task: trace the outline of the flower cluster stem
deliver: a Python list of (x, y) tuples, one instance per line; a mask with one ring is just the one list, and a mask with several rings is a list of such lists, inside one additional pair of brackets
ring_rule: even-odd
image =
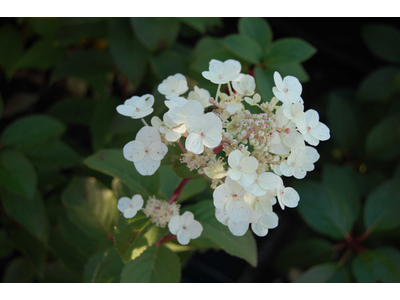
[(171, 198), (168, 202), (168, 204), (172, 204), (173, 202), (177, 201), (177, 200), (181, 193), (184, 187), (190, 179), (190, 177), (186, 178), (184, 178), (177, 188), (175, 190), (172, 197)]

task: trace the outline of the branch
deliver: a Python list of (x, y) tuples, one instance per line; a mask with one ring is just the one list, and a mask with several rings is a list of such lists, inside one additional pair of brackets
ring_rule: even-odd
[(186, 184), (190, 179), (190, 177), (188, 178), (184, 178), (177, 188), (175, 190), (172, 197), (171, 198), (168, 202), (168, 204), (172, 204), (173, 202), (177, 201), (177, 200), (180, 195), (182, 191), (182, 190)]

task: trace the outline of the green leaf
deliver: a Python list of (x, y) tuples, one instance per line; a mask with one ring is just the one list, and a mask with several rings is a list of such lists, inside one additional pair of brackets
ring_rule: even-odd
[(3, 114), (3, 106), (4, 108), (3, 100), (1, 94), (0, 92), (0, 121)]
[(4, 231), (2, 230), (0, 230), (0, 246), (1, 244), (0, 251), (0, 259), (2, 259), (6, 258), (12, 254), (13, 250), (13, 246), (11, 242)]
[(96, 102), (91, 99), (83, 98), (67, 98), (61, 100), (54, 103), (47, 112), (51, 116), (58, 119), (64, 123), (70, 125), (87, 125), (89, 124), (95, 108)]
[(39, 282), (42, 283), (78, 283), (82, 282), (82, 275), (76, 272), (71, 271), (71, 270), (64, 266), (59, 262), (52, 262), (46, 264), (44, 270), (44, 276), (41, 278), (39, 278)]
[(375, 25), (368, 25), (363, 28), (362, 35), (364, 41), (370, 51), (377, 57), (385, 61), (390, 62), (400, 62), (400, 31), (396, 28), (386, 24), (377, 24)]
[(299, 81), (304, 83), (309, 81), (309, 77), (306, 71), (303, 66), (299, 63), (291, 63), (287, 64), (272, 64), (268, 66), (270, 70), (273, 70), (279, 72), (282, 77), (283, 78), (290, 75), (295, 77), (300, 80)]
[(69, 218), (84, 232), (89, 236), (93, 237), (100, 244), (105, 248), (110, 244), (109, 237), (113, 235), (114, 227), (117, 221), (118, 215), (117, 204), (117, 200), (114, 196), (113, 192), (104, 186), (94, 178), (90, 177), (74, 177), (68, 186), (62, 193), (62, 200), (67, 209)]
[(197, 174), (198, 174), (196, 170), (192, 170), (192, 171), (189, 169), (187, 164), (176, 160), (173, 166), (173, 170), (178, 177), (181, 178), (188, 178), (196, 175)]
[(152, 52), (163, 49), (171, 47), (175, 42), (177, 38), (179, 33), (179, 29), (180, 25), (178, 20), (174, 18), (155, 18), (151, 17), (139, 18), (130, 18), (131, 25), (134, 30), (136, 35), (140, 41), (146, 48)]
[[(338, 91), (333, 91), (328, 94), (328, 103), (326, 111), (328, 126), (330, 128), (332, 137), (335, 141), (342, 149), (347, 150), (350, 148), (358, 146), (360, 142), (359, 136), (360, 126), (357, 116), (355, 113), (353, 105), (351, 102), (354, 99), (348, 98), (345, 94)], [(339, 121), (338, 117), (339, 114), (341, 116)]]
[(262, 68), (256, 66), (255, 71), (255, 79), (257, 91), (260, 94), (262, 98), (262, 102), (270, 102), (270, 101), (273, 97), (272, 88), (275, 86), (273, 78), (273, 71), (271, 70), (264, 71)]
[(40, 96), (36, 93), (29, 92), (25, 92), (21, 91), (14, 94), (9, 98), (8, 97), (6, 105), (4, 108), (3, 117), (6, 118), (11, 118), (16, 115), (26, 111), (34, 105), (36, 104)]
[(11, 192), (12, 192), (18, 195), (27, 197), (28, 199), (32, 199), (35, 193), (37, 185), (37, 176), (34, 168), (30, 161), (23, 155), (19, 152), (11, 149), (7, 149), (0, 152), (0, 186)]
[(385, 182), (377, 187), (367, 198), (364, 210), (364, 224), (367, 229), (375, 231), (383, 231), (393, 229), (400, 225), (400, 220), (398, 216), (400, 212), (400, 186), (397, 179), (396, 178)]
[(179, 257), (173, 252), (164, 246), (163, 245), (159, 246), (156, 245), (149, 248), (140, 256), (136, 259), (125, 264), (121, 274), (121, 283), (176, 283), (180, 282), (181, 274), (181, 267)]
[(251, 265), (255, 267), (257, 264), (257, 247), (253, 235), (250, 230), (243, 236), (234, 236), (229, 230), (227, 226), (225, 226), (218, 221), (215, 216), (215, 208), (213, 204), (213, 200), (202, 200), (193, 205), (186, 206), (181, 209), (181, 213), (188, 210), (194, 214), (194, 218), (202, 224), (203, 228), (202, 236), (209, 239), (220, 247), (229, 254), (236, 256), (245, 260)]
[[(399, 251), (392, 248), (387, 248), (382, 251), (376, 250), (368, 250), (361, 253), (356, 256), (352, 263), (352, 270), (355, 277), (358, 282), (363, 283), (382, 282), (395, 283), (400, 281), (399, 257), (400, 255)], [(388, 256), (384, 254), (390, 254)]]
[(11, 78), (16, 70), (16, 63), (22, 54), (23, 52), (23, 43), (21, 38), (17, 30), (11, 25), (7, 24), (0, 28), (0, 65), (3, 67), (8, 78)]
[(0, 194), (2, 201), (2, 203), (8, 215), (12, 218), (34, 236), (38, 239), (44, 242), (47, 242), (48, 232), (48, 223), (46, 215), (44, 203), (42, 197), (39, 192), (36, 192), (32, 200), (24, 196), (13, 193), (1, 188), (0, 190)]
[(58, 18), (44, 17), (46, 18), (40, 17), (36, 17), (32, 18), (27, 18), (27, 21), (31, 28), (39, 35), (46, 37), (54, 37), (59, 28), (60, 24), (60, 19)]
[(333, 189), (323, 184), (311, 181), (304, 181), (306, 182), (296, 183), (295, 188), (300, 195), (299, 210), (300, 214), (303, 219), (311, 228), (320, 233), (331, 237), (335, 239), (342, 239), (346, 237), (352, 228), (354, 218), (352, 208), (348, 202), (343, 198)]
[(17, 61), (16, 66), (18, 68), (30, 68), (43, 70), (48, 69), (53, 67), (62, 61), (64, 57), (65, 53), (65, 49), (52, 39), (45, 39), (39, 41), (26, 51), (22, 57)]
[(395, 67), (390, 66), (380, 68), (368, 74), (362, 81), (358, 89), (357, 93), (357, 97), (363, 101), (370, 102), (382, 102), (390, 99), (395, 93), (400, 91), (399, 85), (400, 83), (400, 69)]
[(400, 133), (397, 132), (400, 125), (400, 113), (395, 113), (387, 117), (382, 120), (371, 129), (368, 134), (366, 140), (366, 149), (369, 154), (373, 155), (373, 157), (379, 160), (390, 160), (398, 157), (400, 153), (400, 148), (397, 146), (400, 142)]
[(299, 38), (283, 38), (274, 42), (268, 50), (266, 54), (266, 61), (267, 65), (273, 64), (283, 63), (304, 62), (310, 58), (316, 53), (317, 49), (305, 41)]
[(127, 161), (123, 156), (122, 150), (108, 149), (110, 150), (101, 150), (89, 157), (84, 162), (88, 167), (114, 177), (118, 177), (133, 190), (145, 199), (152, 195), (157, 194), (159, 186), (159, 173), (158, 171), (150, 177), (140, 175), (136, 170), (132, 162)]
[(49, 140), (54, 139), (60, 136), (65, 132), (66, 128), (60, 121), (46, 115), (32, 115), (27, 117), (19, 118), (7, 127), (4, 131), (0, 142), (5, 146), (12, 146), (20, 148), (23, 148), (34, 145), (41, 144)]
[(238, 29), (240, 34), (251, 38), (261, 46), (263, 53), (267, 48), (272, 42), (273, 36), (272, 30), (270, 26), (267, 21), (263, 18), (251, 17), (244, 17), (239, 19), (238, 25)]
[(139, 86), (145, 74), (147, 63), (147, 53), (143, 46), (136, 40), (134, 36), (128, 20), (127, 18), (113, 18), (110, 22), (109, 42), (110, 46), (110, 51), (113, 59), (119, 69), (135, 86)]
[(84, 272), (85, 282), (90, 283), (118, 283), (120, 280), (120, 274), (122, 269), (124, 265), (118, 253), (114, 247), (109, 247), (104, 253), (100, 253), (93, 255), (87, 263)]
[(27, 260), (21, 257), (18, 257), (9, 262), (7, 266), (3, 275), (2, 282), (5, 283), (31, 283), (33, 280), (33, 271), (31, 266)]
[(179, 17), (178, 19), (183, 23), (189, 26), (194, 29), (203, 34), (206, 32), (206, 21), (204, 18), (200, 17)]
[(325, 263), (314, 266), (301, 275), (298, 279), (295, 280), (296, 283), (347, 283), (351, 282), (351, 277), (350, 272), (347, 267), (342, 267), (335, 263)]
[(154, 72), (160, 79), (164, 79), (172, 75), (177, 73), (186, 74), (189, 72), (187, 67), (188, 63), (187, 57), (183, 56), (176, 51), (172, 49), (168, 49), (163, 51), (158, 54), (151, 57), (151, 67)]
[(233, 34), (226, 37), (221, 40), (222, 44), (230, 51), (239, 57), (251, 63), (256, 64), (261, 62), (261, 58), (262, 52), (260, 45), (256, 41), (249, 37), (243, 35)]

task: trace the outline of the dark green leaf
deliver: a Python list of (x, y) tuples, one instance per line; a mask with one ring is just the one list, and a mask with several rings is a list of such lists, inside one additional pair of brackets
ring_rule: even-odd
[(341, 266), (335, 263), (325, 263), (314, 266), (301, 275), (295, 282), (300, 283), (347, 283), (351, 282), (351, 277), (350, 272), (347, 267)]
[(160, 50), (171, 47), (175, 42), (177, 38), (179, 31), (180, 24), (177, 19), (173, 18), (155, 18), (151, 17), (139, 18), (135, 17), (130, 19), (131, 24), (138, 38), (144, 46), (148, 49), (153, 52), (157, 50)]
[(10, 118), (18, 114), (26, 111), (30, 108), (35, 104), (36, 104), (40, 96), (36, 93), (24, 92), (21, 91), (12, 95), (9, 99), (8, 97), (6, 104), (4, 108), (3, 117), (6, 118)]
[(250, 230), (243, 236), (234, 236), (229, 230), (227, 226), (225, 226), (218, 221), (215, 216), (215, 208), (212, 200), (204, 200), (192, 205), (186, 206), (182, 208), (181, 213), (188, 210), (194, 214), (194, 218), (202, 224), (203, 228), (202, 236), (207, 238), (219, 246), (225, 251), (231, 255), (236, 256), (245, 260), (254, 267), (257, 265), (257, 247), (253, 235)]
[(56, 18), (46, 17), (45, 18), (41, 17), (35, 17), (33, 18), (27, 18), (27, 21), (34, 31), (38, 34), (45, 37), (54, 37), (60, 25), (60, 19)]
[(18, 257), (9, 262), (3, 276), (2, 282), (5, 283), (31, 283), (33, 280), (33, 271), (31, 266), (27, 260), (21, 257)]
[(135, 38), (127, 18), (113, 18), (110, 22), (110, 31), (109, 35), (110, 51), (114, 61), (122, 73), (136, 86), (140, 84), (145, 74), (147, 62), (147, 55), (146, 51), (140, 43)]
[(3, 100), (0, 92), (0, 120), (1, 120), (3, 113), (3, 106), (4, 108)]
[(257, 42), (261, 46), (263, 53), (267, 48), (272, 42), (273, 35), (272, 30), (270, 26), (267, 21), (263, 18), (251, 17), (244, 17), (239, 19), (238, 28), (240, 34), (247, 36), (251, 38)]
[(381, 59), (385, 61), (392, 62), (400, 62), (400, 31), (396, 28), (389, 25), (382, 25), (379, 24), (375, 25), (368, 25), (363, 28), (362, 36), (369, 50), (376, 56)]
[(222, 44), (230, 51), (234, 54), (250, 63), (256, 64), (261, 62), (262, 50), (260, 45), (253, 39), (247, 36), (235, 34), (233, 34), (226, 37), (221, 40)]
[(0, 142), (5, 146), (24, 147), (41, 144), (49, 140), (54, 139), (62, 135), (66, 131), (65, 125), (53, 118), (46, 115), (33, 115), (21, 118), (20, 118), (15, 121), (5, 129)]
[(9, 191), (18, 195), (27, 197), (28, 199), (32, 199), (35, 193), (37, 185), (37, 176), (34, 168), (30, 161), (25, 158), (20, 152), (13, 150), (7, 149), (0, 152), (0, 186), (4, 188)]
[(23, 50), (23, 43), (21, 38), (17, 30), (11, 25), (7, 24), (0, 28), (0, 65), (3, 67), (8, 78), (11, 78), (16, 70), (16, 63), (22, 54)]
[(179, 17), (178, 19), (182, 22), (203, 34), (206, 32), (206, 22), (205, 18), (199, 17)]
[(70, 125), (89, 125), (93, 112), (95, 108), (96, 102), (90, 99), (84, 98), (66, 98), (68, 99), (63, 99), (54, 103), (47, 112), (50, 115), (60, 120), (64, 123)]
[(121, 282), (126, 283), (176, 283), (180, 282), (181, 274), (181, 267), (179, 257), (173, 252), (164, 246), (163, 245), (159, 246), (156, 245), (149, 248), (140, 256), (136, 259), (125, 264), (121, 274)]
[(0, 259), (6, 258), (12, 254), (13, 250), (13, 246), (11, 242), (4, 231), (2, 230), (0, 230)]
[(311, 45), (305, 41), (299, 38), (283, 38), (274, 42), (268, 50), (266, 54), (266, 61), (267, 65), (274, 63), (274, 64), (283, 63), (302, 62), (307, 60), (315, 54), (317, 50)]
[(71, 271), (60, 263), (58, 262), (52, 262), (45, 265), (44, 274), (43, 278), (40, 278), (39, 281), (41, 283), (78, 283), (82, 282), (82, 275), (76, 272)]
[(398, 216), (400, 212), (400, 186), (397, 178), (395, 178), (382, 184), (371, 193), (367, 198), (364, 211), (364, 224), (366, 228), (375, 231), (383, 231), (393, 229), (400, 225), (400, 220)]
[(313, 229), (318, 232), (329, 236), (335, 239), (342, 239), (346, 237), (352, 228), (354, 217), (351, 205), (334, 190), (326, 185), (310, 181), (295, 184), (295, 188), (298, 192), (300, 196), (299, 209), (300, 214), (305, 222)]
[(122, 269), (124, 265), (116, 249), (112, 246), (103, 253), (93, 255), (86, 265), (84, 273), (85, 277), (85, 282), (90, 283), (118, 283), (120, 280), (120, 274)]
[(261, 68), (256, 66), (255, 71), (255, 79), (257, 91), (261, 96), (262, 100), (262, 102), (270, 102), (273, 96), (272, 89), (275, 86), (273, 78), (273, 71), (271, 70), (265, 71)]
[(309, 81), (309, 77), (306, 71), (300, 63), (291, 63), (287, 64), (272, 64), (268, 66), (269, 69), (275, 71), (279, 72), (282, 77), (283, 78), (290, 75), (295, 77), (300, 80), (299, 81), (304, 83)]
[(151, 57), (151, 67), (154, 72), (160, 79), (164, 79), (168, 77), (177, 73), (185, 74), (189, 73), (188, 72), (187, 64), (188, 65), (187, 57), (183, 56), (179, 53), (173, 49), (169, 49), (161, 52), (158, 54)]

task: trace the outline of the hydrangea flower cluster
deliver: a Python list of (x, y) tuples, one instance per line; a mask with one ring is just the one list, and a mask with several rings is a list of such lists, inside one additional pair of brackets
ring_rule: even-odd
[[(250, 75), (241, 73), (241, 64), (234, 60), (219, 61), (212, 59), (209, 64), (209, 70), (202, 73), (203, 77), (218, 85), (215, 98), (211, 97), (209, 91), (195, 86), (185, 99), (182, 95), (188, 91), (187, 79), (181, 74), (176, 74), (165, 79), (158, 87), (158, 91), (165, 96), (165, 103), (167, 110), (162, 119), (155, 116), (151, 119), (151, 127), (142, 119), (145, 125), (137, 134), (135, 140), (128, 143), (123, 150), (124, 157), (133, 163), (139, 173), (145, 176), (154, 174), (168, 150), (167, 144), (177, 143), (182, 151), (181, 160), (187, 167), (212, 180), (213, 198), (216, 219), (229, 228), (233, 235), (240, 236), (244, 235), (250, 227), (256, 235), (263, 236), (278, 225), (278, 216), (272, 209), (277, 202), (282, 209), (297, 207), (300, 197), (294, 188), (285, 186), (281, 176), (303, 179), (306, 174), (314, 169), (314, 163), (320, 158), (317, 150), (312, 147), (330, 138), (329, 128), (319, 121), (318, 113), (311, 109), (304, 111), (304, 102), (301, 96), (302, 86), (297, 78), (290, 76), (282, 78), (278, 71), (274, 73), (275, 86), (272, 90), (274, 97), (263, 102), (260, 95), (256, 93), (255, 79)], [(202, 226), (189, 211), (179, 216), (179, 205), (174, 204), (178, 197), (174, 195), (169, 202), (150, 198), (144, 211), (159, 227), (168, 224), (171, 233), (177, 235), (178, 243), (185, 244), (201, 235)], [(116, 108), (120, 114), (136, 119), (141, 118), (153, 112), (154, 97), (148, 94), (140, 97), (135, 96)], [(120, 198), (118, 206), (126, 218), (134, 216), (133, 211), (138, 211), (138, 203), (128, 203), (129, 198)], [(258, 113), (251, 113), (245, 106), (257, 107)], [(222, 85), (226, 85), (224, 92), (220, 91)]]

